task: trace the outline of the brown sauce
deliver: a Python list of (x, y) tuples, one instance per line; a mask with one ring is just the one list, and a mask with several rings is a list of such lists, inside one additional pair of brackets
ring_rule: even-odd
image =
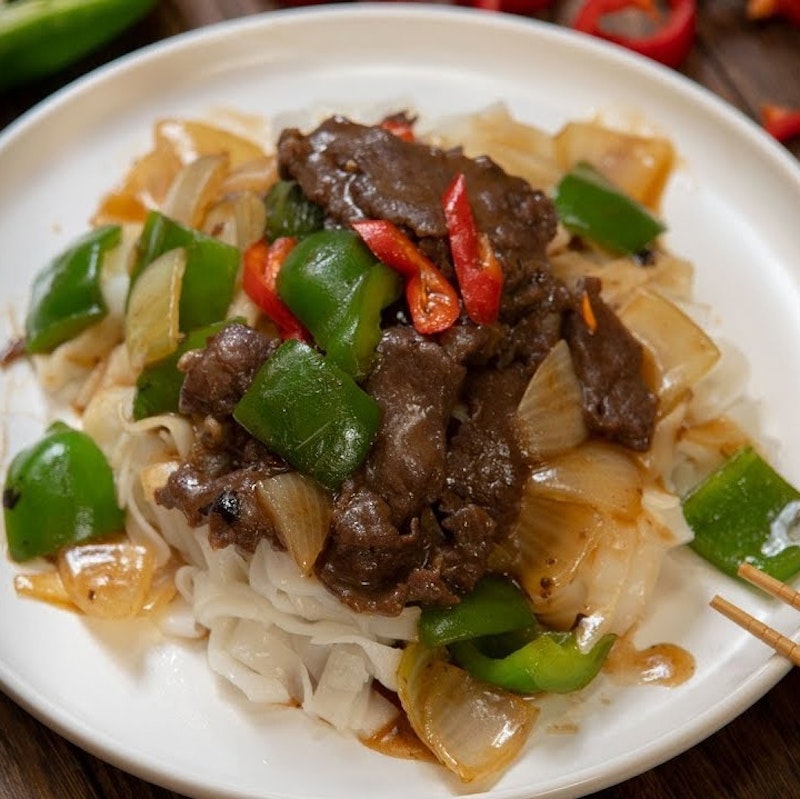
[(392, 757), (405, 759), (424, 760), (432, 762), (437, 762), (435, 757), (425, 744), (421, 741), (412, 728), (405, 713), (401, 709), (394, 719), (370, 737), (361, 739), (362, 743), (371, 749)]
[(612, 649), (604, 666), (604, 672), (617, 682), (625, 685), (644, 684), (658, 685), (666, 687), (675, 687), (684, 683), (693, 676), (695, 669), (695, 658), (684, 649), (674, 644), (660, 643), (639, 650), (635, 647), (632, 640), (632, 633), (619, 638)]

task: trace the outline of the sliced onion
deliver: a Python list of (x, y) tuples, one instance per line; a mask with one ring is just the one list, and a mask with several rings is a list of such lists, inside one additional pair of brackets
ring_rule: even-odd
[(625, 192), (635, 199), (652, 208), (657, 206), (675, 160), (674, 148), (668, 139), (658, 137), (642, 136), (616, 130), (594, 122), (571, 122), (564, 126), (555, 137), (556, 153), (562, 168), (566, 171), (579, 161), (588, 161)]
[(266, 208), (260, 197), (251, 190), (233, 197), (221, 200), (210, 207), (203, 222), (202, 231), (242, 250), (248, 247), (262, 236), (266, 222)]
[(282, 542), (303, 573), (309, 573), (322, 549), (329, 530), (331, 515), (331, 500), (327, 491), (314, 481), (296, 472), (287, 472), (261, 481), (256, 488), (259, 501), (270, 517)]
[(182, 280), (186, 265), (186, 250), (178, 247), (163, 254), (146, 267), (134, 285), (129, 297), (125, 323), (125, 337), (132, 368), (137, 374), (144, 365), (162, 359), (176, 350), (179, 342), (179, 309)]
[(103, 298), (108, 308), (109, 315), (113, 316), (120, 320), (124, 319), (125, 307), (130, 281), (130, 272), (135, 256), (136, 248), (143, 226), (139, 224), (126, 224), (122, 226), (122, 238), (120, 244), (107, 252), (103, 257), (100, 274), (100, 282)]
[(578, 445), (587, 438), (587, 429), (583, 418), (582, 389), (575, 373), (568, 345), (562, 338), (551, 350), (537, 369), (528, 385), (517, 410), (517, 420), (521, 447), (528, 457), (534, 460), (541, 460), (561, 453)]
[(245, 162), (229, 171), (220, 188), (221, 196), (232, 195), (247, 192), (252, 192), (263, 196), (278, 178), (276, 158), (264, 156)]
[(179, 560), (172, 558), (163, 566), (155, 570), (146, 596), (142, 604), (140, 615), (151, 616), (156, 614), (165, 608), (177, 594), (177, 588), (175, 582), (175, 574), (182, 564)]
[(674, 304), (655, 291), (639, 290), (620, 311), (619, 317), (647, 351), (654, 373), (651, 382), (659, 397), (660, 413), (668, 413), (682, 396), (692, 391), (694, 385), (711, 370), (720, 358), (720, 352), (717, 346), (699, 326)]
[(595, 546), (603, 530), (604, 517), (588, 505), (553, 500), (537, 496), (535, 492), (527, 491), (523, 498), (519, 518), (513, 536), (518, 545), (519, 555), (515, 570), (515, 574), (529, 595), (537, 613), (548, 611), (557, 592), (564, 590), (573, 580), (582, 562)]
[(398, 696), (414, 731), (444, 765), (455, 773), (465, 782), (492, 778), (512, 763), (529, 737), (538, 713), (535, 706), (521, 697), (476, 679), (460, 668), (442, 659), (438, 652), (413, 643), (406, 646), (398, 671)]
[(574, 449), (542, 463), (532, 470), (530, 491), (543, 498), (587, 504), (601, 512), (632, 518), (639, 512), (642, 486), (642, 477), (636, 462), (625, 450), (609, 443), (591, 440)]
[(65, 589), (72, 602), (88, 616), (111, 619), (133, 618), (139, 614), (150, 592), (154, 569), (154, 557), (149, 549), (126, 540), (113, 540), (78, 545), (62, 549), (57, 560), (57, 568)]
[(229, 161), (226, 155), (207, 155), (192, 161), (179, 172), (172, 185), (162, 208), (164, 214), (177, 221), (193, 228), (199, 228), (209, 206), (218, 195), (219, 188), (227, 172)]
[(620, 633), (626, 631), (619, 628), (617, 621), (618, 613), (630, 580), (639, 537), (637, 521), (623, 521), (609, 517), (601, 540), (581, 565), (579, 578), (586, 586), (585, 608), (580, 609), (576, 631), (577, 644), (582, 651), (587, 652), (608, 632)]
[(14, 578), (14, 584), (15, 590), (18, 595), (46, 602), (57, 607), (77, 610), (66, 590), (59, 574), (56, 570), (50, 569), (46, 571), (17, 574)]
[(219, 126), (195, 120), (177, 119), (165, 119), (158, 123), (155, 130), (156, 144), (170, 148), (185, 164), (207, 155), (226, 154), (230, 160), (231, 166), (236, 167), (242, 164), (264, 156), (264, 151), (258, 144), (245, 137)]
[(179, 156), (169, 142), (162, 139), (157, 141), (153, 149), (135, 162), (120, 186), (103, 198), (92, 220), (94, 224), (138, 222), (144, 222), (149, 210), (160, 207), (168, 193), (170, 187), (182, 166)]

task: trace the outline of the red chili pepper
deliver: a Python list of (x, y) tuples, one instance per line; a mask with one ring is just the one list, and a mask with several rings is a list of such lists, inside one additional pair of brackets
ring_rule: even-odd
[(608, 32), (602, 28), (601, 21), (604, 16), (631, 7), (637, 8), (646, 13), (658, 14), (652, 0), (586, 0), (572, 23), (573, 28), (617, 44), (671, 67), (676, 68), (684, 61), (693, 46), (696, 24), (696, 0), (669, 0), (669, 10), (667, 18), (652, 34), (640, 36), (626, 36)]
[(456, 175), (443, 196), (443, 208), (447, 226), (454, 266), (465, 308), (471, 319), (477, 324), (488, 324), (497, 320), (503, 283), (502, 269), (492, 250), (488, 236), (477, 231), (468, 195), (464, 173)]
[(748, 19), (753, 20), (763, 19), (775, 16), (782, 16), (796, 25), (800, 25), (800, 0), (748, 0), (746, 8), (746, 15)]
[(415, 134), (413, 128), (413, 124), (414, 120), (403, 114), (397, 114), (384, 118), (379, 126), (401, 139), (407, 142), (415, 142)]
[(778, 141), (784, 142), (800, 135), (800, 108), (791, 108), (773, 104), (765, 104), (762, 108), (762, 122), (764, 129)]
[(277, 275), (288, 254), (298, 241), (293, 237), (279, 237), (270, 244), (263, 238), (254, 243), (245, 250), (243, 256), (244, 265), (242, 278), (244, 291), (263, 312), (275, 323), (279, 333), (283, 339), (293, 338), (305, 341), (309, 338), (309, 333), (278, 296), (276, 286)]
[(385, 264), (400, 273), (405, 279), (405, 293), (414, 326), (417, 331), (423, 334), (432, 334), (444, 331), (456, 321), (460, 313), (459, 298), (454, 288), (434, 264), (389, 220), (363, 220), (354, 222), (352, 226), (359, 234), (376, 257)]

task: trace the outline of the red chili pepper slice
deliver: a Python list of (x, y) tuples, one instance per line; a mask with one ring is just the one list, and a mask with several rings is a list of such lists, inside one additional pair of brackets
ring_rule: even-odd
[(383, 118), (379, 126), (406, 142), (415, 142), (415, 135), (413, 125), (414, 120), (403, 114), (397, 114)]
[(494, 254), (488, 236), (477, 230), (468, 196), (465, 176), (462, 172), (456, 176), (447, 189), (443, 197), (443, 208), (448, 231), (454, 266), (465, 308), (471, 319), (477, 324), (488, 324), (494, 322), (498, 317), (503, 281), (503, 270)]
[(405, 277), (405, 293), (414, 326), (417, 331), (426, 335), (441, 332), (450, 327), (458, 318), (460, 311), (458, 295), (453, 287), (439, 270), (393, 223), (387, 220), (364, 220), (353, 222), (352, 226), (379, 260)]
[(278, 296), (276, 286), (277, 275), (288, 254), (298, 241), (293, 237), (281, 237), (269, 244), (263, 238), (254, 243), (244, 251), (243, 257), (244, 265), (242, 278), (244, 291), (263, 312), (275, 323), (279, 333), (283, 339), (293, 338), (305, 341), (309, 338), (309, 333)]
[(783, 142), (800, 135), (800, 108), (791, 108), (774, 104), (765, 104), (762, 108), (762, 124), (765, 130), (777, 140)]
[(694, 41), (697, 17), (695, 0), (669, 0), (669, 12), (663, 23), (651, 35), (635, 36), (626, 36), (609, 32), (603, 29), (601, 25), (602, 18), (607, 15), (628, 8), (637, 8), (646, 13), (658, 14), (652, 0), (586, 0), (572, 23), (573, 28), (617, 44), (673, 68), (680, 66), (690, 52)]

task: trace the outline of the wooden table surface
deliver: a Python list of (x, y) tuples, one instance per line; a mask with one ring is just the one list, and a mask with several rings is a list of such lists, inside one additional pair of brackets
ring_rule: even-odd
[[(800, 674), (796, 668), (757, 704), (715, 735), (664, 765), (595, 795), (595, 799), (717, 799), (763, 799), (800, 797), (800, 727), (798, 705)], [(757, 120), (764, 101), (800, 107), (800, 29), (777, 19), (748, 23), (744, 13), (744, 0), (700, 0), (698, 35), (693, 50), (681, 71)], [(0, 692), (0, 799), (179, 799), (176, 794), (133, 777), (84, 752), (45, 727)], [(273, 4), (256, 0), (161, 0), (148, 17), (106, 48), (58, 76), (27, 87), (0, 94), (0, 129), (65, 83), (95, 67), (122, 54), (171, 35), (226, 19), (270, 10)], [(558, 24), (568, 19), (568, 9), (557, 5), (546, 15)], [(800, 158), (800, 138), (785, 146)]]

